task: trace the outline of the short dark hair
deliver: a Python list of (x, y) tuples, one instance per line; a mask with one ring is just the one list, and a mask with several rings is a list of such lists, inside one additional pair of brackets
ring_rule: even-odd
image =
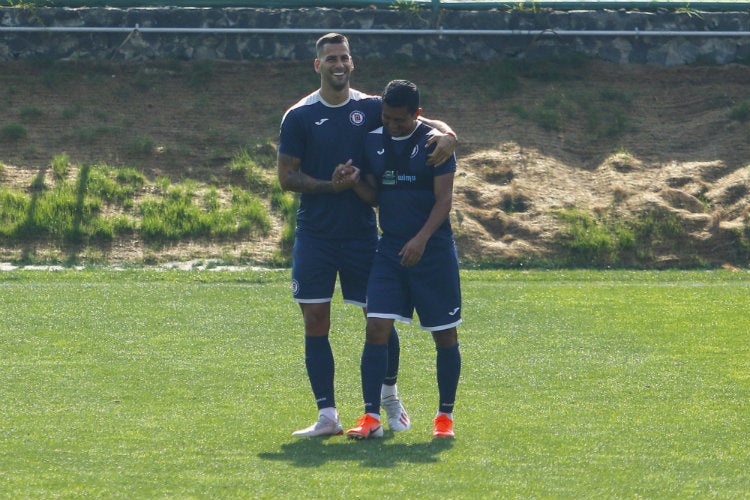
[(391, 107), (406, 107), (409, 114), (414, 114), (419, 109), (420, 103), (420, 97), (418, 87), (412, 82), (405, 80), (393, 80), (387, 84), (383, 92), (382, 97), (383, 103)]
[(317, 40), (316, 45), (316, 55), (319, 56), (322, 52), (324, 46), (328, 44), (343, 44), (349, 47), (349, 42), (346, 36), (338, 33), (329, 33), (322, 36)]

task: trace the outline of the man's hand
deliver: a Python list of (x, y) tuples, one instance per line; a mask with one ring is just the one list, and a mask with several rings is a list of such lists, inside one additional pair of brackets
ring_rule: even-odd
[(424, 253), (427, 242), (427, 240), (419, 237), (419, 235), (413, 238), (406, 243), (399, 252), (399, 256), (401, 256), (401, 265), (408, 267), (416, 265), (421, 259)]
[(334, 192), (340, 192), (354, 187), (360, 179), (360, 169), (352, 165), (352, 161), (351, 159), (344, 163), (337, 166), (332, 175), (332, 183)]
[(435, 142), (436, 144), (434, 151), (427, 156), (427, 164), (431, 166), (437, 166), (445, 162), (454, 154), (457, 143), (457, 138), (453, 135), (441, 133), (433, 133), (426, 142), (427, 147)]

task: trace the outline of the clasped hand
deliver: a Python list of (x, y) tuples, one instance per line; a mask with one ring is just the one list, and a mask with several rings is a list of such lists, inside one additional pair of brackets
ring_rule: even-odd
[(360, 169), (352, 165), (352, 161), (350, 158), (346, 163), (338, 165), (334, 171), (331, 179), (334, 192), (338, 192), (353, 188), (359, 180), (360, 176)]

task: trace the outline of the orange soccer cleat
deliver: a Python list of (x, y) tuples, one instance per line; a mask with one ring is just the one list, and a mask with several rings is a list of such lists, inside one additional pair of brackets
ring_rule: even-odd
[(446, 413), (440, 413), (434, 420), (434, 425), (433, 436), (438, 437), (454, 437), (455, 435), (453, 429), (453, 421)]
[(383, 429), (380, 420), (368, 414), (366, 414), (358, 418), (356, 427), (353, 428), (346, 431), (346, 434), (349, 439), (355, 439), (359, 440), (374, 437), (383, 437)]

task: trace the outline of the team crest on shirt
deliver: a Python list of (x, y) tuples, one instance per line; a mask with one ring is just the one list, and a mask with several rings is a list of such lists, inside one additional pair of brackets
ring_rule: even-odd
[(365, 115), (362, 111), (356, 110), (355, 110), (350, 113), (350, 121), (353, 125), (357, 126), (361, 126), (364, 123), (365, 119)]
[(293, 295), (295, 296), (298, 294), (299, 290), (299, 282), (295, 279), (296, 280), (292, 280), (291, 287)]

